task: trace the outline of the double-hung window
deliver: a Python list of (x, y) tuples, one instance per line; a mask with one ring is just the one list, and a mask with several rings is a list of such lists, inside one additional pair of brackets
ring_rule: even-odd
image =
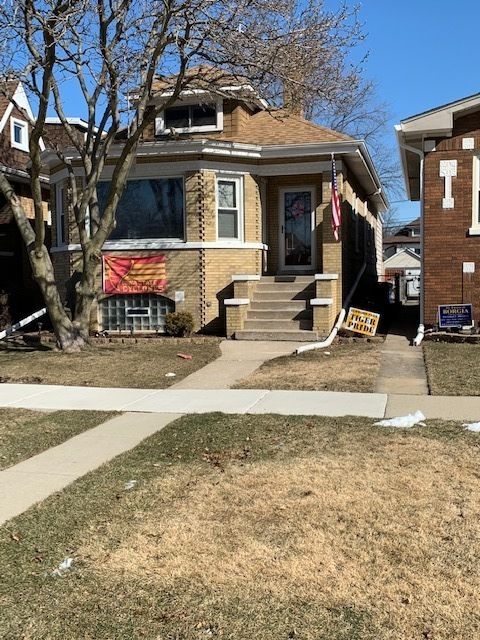
[(29, 151), (28, 132), (28, 126), (27, 122), (12, 117), (10, 120), (11, 124), (11, 147), (17, 149), (28, 152)]
[(243, 240), (243, 196), (242, 189), (243, 185), (241, 177), (225, 177), (219, 176), (217, 179), (217, 237), (221, 240)]
[(62, 186), (57, 186), (56, 197), (56, 213), (57, 235), (57, 246), (65, 245), (66, 240), (65, 216), (66, 204), (66, 189)]
[(472, 201), (472, 223), (469, 231), (470, 235), (480, 235), (480, 156), (473, 155), (473, 178), (472, 182), (473, 186)]

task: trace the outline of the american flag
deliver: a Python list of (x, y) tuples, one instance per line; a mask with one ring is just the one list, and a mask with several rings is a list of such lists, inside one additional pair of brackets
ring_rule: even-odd
[(331, 198), (332, 214), (332, 218), (331, 222), (334, 236), (336, 241), (340, 240), (339, 239), (339, 231), (341, 224), (341, 213), (340, 202), (338, 193), (337, 184), (335, 161), (334, 155), (332, 153), (332, 185)]

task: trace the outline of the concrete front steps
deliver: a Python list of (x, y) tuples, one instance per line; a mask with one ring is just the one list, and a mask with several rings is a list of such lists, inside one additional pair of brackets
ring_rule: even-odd
[(257, 286), (249, 307), (243, 330), (235, 332), (235, 340), (270, 340), (306, 342), (317, 340), (317, 332), (312, 331), (312, 311), (309, 305), (309, 300), (315, 297), (315, 282), (313, 276), (287, 276), (263, 276)]

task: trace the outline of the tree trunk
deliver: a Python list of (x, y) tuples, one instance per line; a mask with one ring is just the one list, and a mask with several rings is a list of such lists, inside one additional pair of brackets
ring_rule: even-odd
[(62, 303), (55, 281), (53, 267), (48, 251), (44, 245), (40, 250), (31, 248), (29, 252), (29, 256), (33, 274), (35, 280), (38, 284), (43, 295), (57, 341), (57, 345), (60, 350), (70, 352), (79, 351), (85, 347), (88, 343), (88, 323), (85, 332), (85, 327), (81, 327), (70, 319)]

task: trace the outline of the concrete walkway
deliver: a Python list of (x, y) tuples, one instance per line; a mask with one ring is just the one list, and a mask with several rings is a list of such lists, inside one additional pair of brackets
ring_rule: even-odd
[(391, 327), (381, 350), (380, 365), (375, 391), (379, 393), (418, 395), (429, 395), (422, 348), (410, 346), (415, 335), (418, 324), (418, 307), (407, 307), (399, 311)]
[(170, 387), (172, 389), (229, 389), (236, 383), (252, 373), (266, 361), (280, 356), (292, 354), (301, 343), (284, 341), (259, 341), (225, 340), (220, 343), (221, 354), (219, 358)]
[(173, 414), (158, 414), (126, 413), (78, 435), (61, 444), (0, 472), (0, 525), (56, 492), (62, 489), (72, 482), (120, 454), (134, 447), (147, 437), (160, 430), (170, 422), (180, 416)]
[(113, 410), (125, 412), (146, 412), (159, 414), (197, 414), (213, 412), (222, 412), (230, 414), (261, 414), (270, 413), (284, 415), (317, 415), (334, 416), (355, 415), (375, 418), (384, 417), (387, 398), (384, 394), (309, 391), (276, 391), (249, 389), (203, 389), (167, 389), (163, 390), (115, 388), (75, 387), (48, 385), (14, 384), (0, 384), (0, 406), (50, 410)]

